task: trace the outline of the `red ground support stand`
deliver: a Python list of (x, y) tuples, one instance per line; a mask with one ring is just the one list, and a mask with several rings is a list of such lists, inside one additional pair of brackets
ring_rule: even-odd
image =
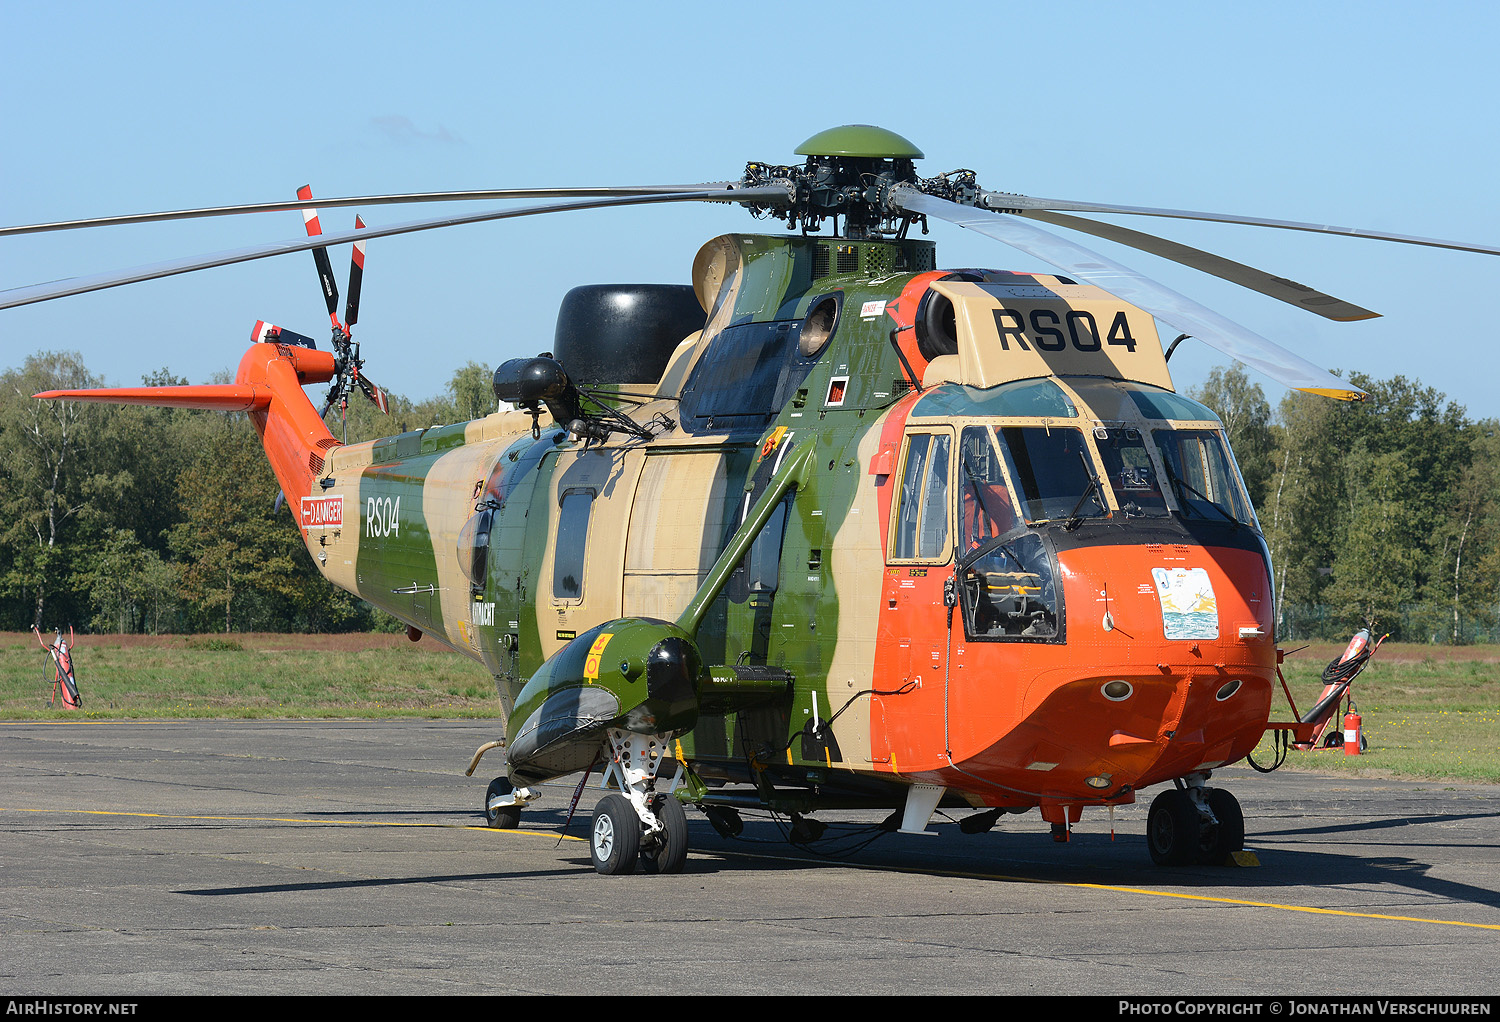
[(81, 709), (81, 698), (78, 691), (71, 656), (71, 649), (74, 639), (74, 634), (71, 625), (68, 641), (63, 641), (59, 628), (54, 643), (48, 645), (42, 638), (38, 629), (33, 624), (33, 631), (37, 636), (39, 642), (49, 653), (52, 665), (51, 690), (48, 703), (49, 708), (54, 706), (59, 699), (65, 707), (72, 709)]
[[(1369, 746), (1362, 729), (1361, 720), (1350, 692), (1351, 685), (1388, 634), (1371, 644), (1369, 629), (1362, 629), (1353, 637), (1342, 655), (1327, 666), (1321, 676), (1325, 686), (1313, 707), (1294, 722), (1268, 722), (1265, 731), (1277, 733), (1278, 756), (1275, 764), (1266, 769), (1250, 761), (1257, 770), (1271, 770), (1283, 760), (1287, 746), (1301, 750), (1342, 748), (1348, 755), (1357, 755)], [(1345, 729), (1325, 733), (1327, 726), (1337, 713), (1341, 701), (1345, 702)], [(1281, 654), (1278, 650), (1278, 676), (1294, 716), (1298, 711), (1279, 668)]]

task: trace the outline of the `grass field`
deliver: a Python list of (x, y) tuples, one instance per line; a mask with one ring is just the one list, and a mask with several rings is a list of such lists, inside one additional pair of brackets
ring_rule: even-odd
[[(1438, 646), (1385, 643), (1353, 684), (1353, 694), (1370, 747), (1360, 756), (1345, 756), (1341, 749), (1289, 753), (1285, 768), (1403, 777), (1444, 778), (1500, 783), (1500, 646)], [(1344, 651), (1341, 645), (1317, 644), (1287, 657), (1282, 669), (1299, 710), (1308, 710), (1323, 687), (1319, 678), (1324, 667)], [(1270, 742), (1264, 741), (1253, 756), (1263, 766), (1272, 761)], [(1273, 706), (1273, 720), (1292, 719), (1283, 696)], [(1330, 727), (1341, 727), (1341, 715)]]
[(413, 645), (403, 634), (296, 635), (242, 634), (207, 636), (78, 636), (74, 667), (83, 704), (81, 711), (46, 707), (50, 689), (50, 661), (33, 634), (0, 633), (0, 718), (12, 720), (87, 717), (109, 718), (278, 717), (301, 718), (402, 717), (459, 718), (500, 717), (500, 708), (493, 680), (482, 666), (427, 639)]
[[(0, 633), (0, 719), (15, 720), (94, 718), (319, 718), (366, 717), (499, 718), (500, 710), (492, 680), (482, 667), (427, 639), (413, 645), (401, 634), (313, 636), (257, 634), (222, 636), (79, 636), (75, 663), (84, 709), (48, 708), (48, 659), (31, 633)], [(1386, 643), (1354, 683), (1354, 695), (1370, 745), (1362, 756), (1346, 756), (1340, 751), (1291, 752), (1283, 768), (1500, 783), (1500, 646), (1452, 647)], [(1321, 690), (1320, 672), (1344, 647), (1319, 643), (1289, 655), (1282, 669), (1299, 710), (1307, 710)], [(1278, 721), (1292, 719), (1284, 697), (1278, 694), (1271, 716)], [(1271, 743), (1264, 741), (1254, 758), (1263, 765), (1272, 761)]]

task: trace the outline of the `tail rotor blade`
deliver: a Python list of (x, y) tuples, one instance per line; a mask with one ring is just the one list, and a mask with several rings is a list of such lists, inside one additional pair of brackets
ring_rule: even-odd
[[(345, 328), (351, 331), (357, 320), (365, 258), (366, 242), (362, 239), (354, 241), (348, 284), (348, 293), (346, 303)], [(355, 223), (355, 230), (363, 230), (365, 225), (362, 219), (356, 214)]]
[[(336, 314), (338, 294), (337, 286), (326, 247), (318, 247), (313, 250), (316, 268), (318, 273), (327, 311), (335, 329), (340, 327)], [(303, 208), (304, 223), (308, 237), (319, 237), (322, 233), (316, 209), (312, 207)], [(312, 198), (309, 184), (297, 189), (298, 201), (308, 201)]]
[(363, 375), (359, 375), (356, 380), (358, 386), (369, 399), (385, 414), (390, 415), (388, 401), (383, 390)]

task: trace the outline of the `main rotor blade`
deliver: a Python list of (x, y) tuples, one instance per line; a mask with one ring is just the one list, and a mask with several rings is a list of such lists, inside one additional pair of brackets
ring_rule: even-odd
[(0, 291), (0, 309), (14, 307), (193, 271), (328, 246), (452, 226), (554, 212), (651, 203), (696, 201), (775, 204), (787, 201), (787, 190), (778, 186), (604, 198), (496, 210), (324, 234), (315, 239), (297, 238), (247, 248), (180, 259), (114, 272), (60, 280)]
[(892, 190), (892, 202), (912, 212), (936, 217), (980, 233), (1042, 259), (1079, 278), (1100, 287), (1288, 387), (1346, 400), (1362, 400), (1364, 393), (1281, 346), (1242, 327), (1186, 297), (1092, 251), (1015, 218), (925, 195), (907, 186)]
[(1110, 224), (1048, 211), (1024, 210), (1020, 215), (1096, 236), (1153, 254), (1211, 274), (1335, 321), (1352, 321), (1377, 318), (1379, 314), (1320, 292), (1310, 287), (1207, 252), (1152, 235)]
[(1041, 198), (1015, 194), (985, 191), (981, 193), (980, 202), (987, 209), (999, 211), (1023, 211), (1037, 210), (1127, 214), (1207, 221), (1333, 234), (1494, 255), (1500, 255), (1500, 246), (1428, 238), (1364, 229), (1216, 213)]
[(267, 202), (83, 219), (6, 227), (0, 227), (0, 237), (41, 232), (266, 212), (281, 212), (320, 206), (330, 207), (435, 202), (577, 197), (592, 198), (672, 194), (690, 191), (731, 188), (736, 182), (710, 182), (701, 184), (604, 187), (537, 188), (406, 193), (287, 202)]

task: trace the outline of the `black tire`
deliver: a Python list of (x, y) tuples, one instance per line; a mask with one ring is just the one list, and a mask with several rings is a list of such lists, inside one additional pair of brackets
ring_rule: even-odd
[(639, 858), (642, 827), (640, 819), (631, 803), (620, 794), (611, 794), (604, 797), (597, 806), (592, 818), (590, 830), (590, 847), (591, 859), (597, 872), (606, 875), (623, 875), (635, 872)]
[(1200, 842), (1201, 851), (1200, 862), (1213, 865), (1222, 864), (1229, 855), (1244, 848), (1244, 817), (1237, 799), (1228, 791), (1215, 788), (1207, 791), (1206, 796), (1209, 807), (1218, 822), (1204, 833)]
[(488, 807), (492, 798), (511, 793), (514, 789), (506, 777), (497, 777), (490, 782), (485, 797), (484, 810), (487, 823), (490, 828), (507, 830), (519, 828), (521, 809), (520, 805), (503, 806), (492, 809)]
[(650, 804), (652, 811), (662, 823), (664, 828), (650, 847), (642, 847), (640, 854), (640, 864), (643, 872), (653, 874), (676, 874), (683, 871), (688, 851), (688, 832), (686, 815), (681, 803), (673, 794), (656, 794)]
[(1173, 788), (1158, 795), (1152, 803), (1148, 816), (1147, 837), (1150, 856), (1157, 865), (1168, 866), (1186, 865), (1194, 861), (1199, 850), (1200, 817), (1190, 798), (1185, 791)]

